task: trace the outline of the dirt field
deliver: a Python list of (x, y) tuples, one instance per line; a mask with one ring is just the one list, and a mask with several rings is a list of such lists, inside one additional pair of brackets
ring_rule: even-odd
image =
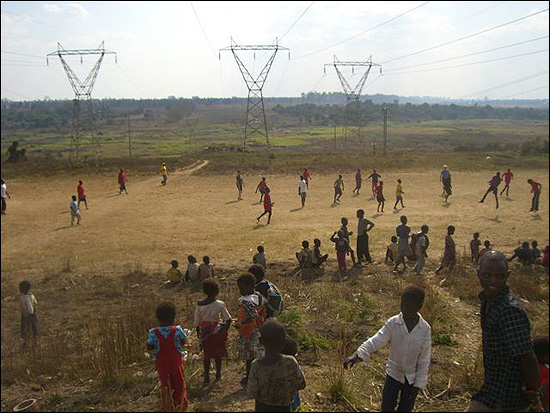
[[(171, 259), (178, 259), (185, 270), (187, 254), (209, 255), (217, 269), (221, 287), (220, 298), (227, 302), (230, 312), (235, 315), (237, 292), (234, 280), (248, 265), (257, 245), (264, 244), (270, 264), (269, 277), (285, 293), (285, 321), (313, 343), (298, 356), (309, 385), (302, 395), (306, 411), (369, 411), (378, 410), (387, 350), (376, 356), (368, 370), (360, 366), (345, 374), (348, 391), (334, 399), (342, 354), (350, 354), (360, 342), (376, 331), (386, 318), (398, 312), (399, 291), (411, 282), (422, 285), (428, 293), (422, 314), (432, 325), (434, 341), (450, 339), (452, 345), (434, 345), (429, 387), (418, 398), (416, 411), (462, 411), (468, 405), (468, 396), (480, 383), (480, 327), (476, 314), (479, 286), (473, 271), (463, 260), (445, 284), (432, 274), (442, 254), (446, 225), (455, 225), (458, 251), (465, 255), (473, 232), (480, 231), (482, 240), (490, 239), (496, 248), (510, 254), (519, 241), (537, 239), (543, 248), (549, 243), (548, 170), (518, 171), (508, 199), (502, 199), (499, 211), (494, 209), (494, 198), (478, 203), (492, 174), (453, 172), (453, 196), (443, 204), (438, 170), (400, 175), (380, 171), (387, 186), (385, 214), (377, 214), (369, 182), (364, 183), (360, 196), (352, 197), (353, 173), (344, 174), (345, 190), (341, 203), (334, 206), (332, 185), (337, 176), (319, 175), (314, 169), (305, 209), (300, 209), (296, 175), (266, 176), (275, 206), (271, 225), (255, 222), (263, 209), (254, 190), (261, 177), (244, 170), (245, 189), (242, 201), (238, 201), (234, 175), (197, 176), (192, 173), (205, 165), (199, 161), (188, 168), (172, 173), (165, 188), (158, 177), (128, 177), (129, 195), (118, 195), (116, 175), (8, 179), (8, 215), (2, 217), (2, 411), (11, 410), (16, 403), (28, 397), (39, 398), (43, 411), (148, 411), (158, 409), (154, 363), (143, 356), (145, 332), (154, 325), (154, 308), (160, 300), (173, 300), (178, 307), (178, 322), (190, 329), (194, 304), (203, 294), (190, 290), (170, 294), (158, 288)], [(228, 361), (222, 382), (201, 391), (201, 361), (190, 356), (199, 352), (196, 340), (189, 340), (187, 368), (191, 411), (250, 411), (254, 406), (237, 384), (242, 374), (242, 363)], [(394, 276), (380, 261), (402, 213), (416, 232), (423, 223), (430, 225), (430, 245), (427, 277)], [(335, 256), (329, 237), (339, 227), (341, 216), (349, 217), (351, 230), (356, 231), (355, 211), (361, 207), (376, 225), (370, 234), (371, 252), (378, 264), (355, 270), (342, 283), (329, 275), (335, 274)], [(24, 278), (32, 280), (39, 304), (43, 348), (40, 358), (23, 358), (18, 347), (17, 283)], [(538, 269), (524, 271), (515, 265), (512, 289), (521, 296), (532, 321), (534, 333), (548, 335), (548, 277)], [(289, 276), (302, 239), (321, 238), (323, 250), (331, 255), (322, 276), (300, 282)], [(85, 180), (90, 210), (82, 209), (82, 226), (70, 227), (69, 203), (79, 179)], [(104, 374), (103, 342), (122, 342), (116, 371), (115, 380)], [(529, 177), (542, 183), (541, 213), (530, 213)], [(396, 178), (403, 179), (405, 210), (392, 212)], [(229, 355), (236, 354), (232, 336)], [(91, 360), (78, 360), (83, 353)]]

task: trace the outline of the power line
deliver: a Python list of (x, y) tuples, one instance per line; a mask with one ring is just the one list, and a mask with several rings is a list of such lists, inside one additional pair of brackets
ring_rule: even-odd
[(424, 2), (422, 4), (392, 18), (364, 31), (358, 33), (350, 37), (326, 47), (310, 53), (305, 54), (296, 58), (296, 59), (300, 59), (329, 49), (339, 45), (362, 35), (374, 30), (395, 20), (422, 7), (430, 2)]
[(279, 37), (279, 40), (282, 40), (288, 33), (297, 23), (303, 16), (311, 7), (315, 2), (316, 1), (312, 1), (310, 4), (295, 21), (284, 33), (283, 35)]
[(60, 31), (72, 34), (81, 35), (83, 34), (79, 33), (73, 31), (62, 29), (56, 26), (52, 25), (42, 22), (38, 21), (35, 19), (29, 16), (24, 16), (7, 10), (2, 8), (1, 10), (6, 13), (16, 16), (21, 17), (28, 17), (33, 23), (41, 25)]
[(504, 83), (490, 88), (479, 91), (460, 97), (458, 98), (461, 99), (468, 98), (468, 97), (481, 94), (495, 90), (496, 90), (517, 84), (522, 82), (528, 80), (542, 76), (549, 73), (549, 69), (529, 76), (514, 80), (514, 81)]
[(116, 65), (123, 74), (130, 82), (133, 86), (138, 92), (141, 96), (143, 98), (145, 98), (145, 94), (143, 92), (139, 87), (127, 73), (124, 69), (123, 69), (121, 64)]
[(549, 88), (549, 85), (545, 85), (545, 86), (540, 87), (517, 93), (499, 98), (500, 99), (505, 99), (528, 93), (540, 90)]
[(214, 56), (216, 56), (216, 53), (210, 42), (208, 37), (204, 29), (197, 13), (194, 7), (193, 2), (189, 2), (191, 6), (198, 23), (207, 42)]
[(382, 62), (384, 64), (422, 53), (452, 44), (459, 42), (463, 40), (477, 36), (488, 32), (517, 22), (534, 16), (549, 10), (549, 8), (531, 14), (508, 22), (471, 34), (460, 38), (421, 50), (402, 56)]
[(489, 7), (473, 14), (462, 19), (456, 22), (455, 24), (457, 24), (469, 19), (477, 16), (495, 8), (505, 3), (504, 1), (502, 2), (500, 2), (495, 5)]
[(14, 52), (5, 50), (1, 50), (1, 53), (11, 54), (16, 55), (29, 57), (33, 57), (41, 59), (44, 59), (44, 56), (34, 55), (22, 53)]
[(477, 52), (450, 58), (420, 64), (404, 67), (394, 69), (386, 70), (385, 73), (391, 72), (418, 67), (439, 63), (448, 61), (455, 60), (480, 54), (482, 54), (515, 46), (532, 42), (550, 37), (547, 35), (536, 38), (524, 41), (499, 47), (485, 50)]
[(22, 97), (28, 100), (33, 100), (30, 97), (14, 92), (4, 88), (0, 88), (0, 90), (8, 93)]

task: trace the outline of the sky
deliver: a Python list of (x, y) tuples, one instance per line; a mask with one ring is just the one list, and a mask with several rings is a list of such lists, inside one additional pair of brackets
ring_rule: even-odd
[[(278, 45), (290, 50), (278, 50), (263, 88), (264, 97), (296, 97), (308, 92), (342, 92), (342, 86), (333, 64), (335, 57), (342, 62), (367, 62), (372, 55), (372, 62), (382, 66), (372, 66), (362, 94), (394, 94), (402, 96), (433, 96), (457, 99), (549, 99), (549, 2), (485, 2), (481, 1), (403, 2), (344, 1), (218, 2), (201, 1), (189, 2), (137, 2), (129, 1), (79, 2), (1, 1), (1, 98), (13, 100), (73, 99), (74, 93), (59, 57), (46, 55), (57, 51), (59, 43), (65, 50), (96, 49), (104, 42), (104, 48), (117, 54), (105, 54), (92, 93), (93, 98), (105, 98), (230, 97), (247, 97), (248, 90), (232, 52), (222, 49), (232, 45)], [(255, 79), (274, 52), (238, 51), (237, 55)], [(84, 81), (101, 55), (65, 56), (68, 64), (80, 81)], [(359, 81), (367, 66), (342, 67), (343, 75), (353, 89)]]

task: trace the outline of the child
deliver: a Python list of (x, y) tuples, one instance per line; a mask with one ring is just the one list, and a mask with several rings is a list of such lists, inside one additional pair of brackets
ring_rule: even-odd
[(352, 260), (353, 266), (357, 266), (356, 260), (355, 257), (355, 253), (353, 249), (351, 248), (350, 239), (349, 239), (352, 234), (353, 236), (353, 231), (348, 231), (347, 227), (348, 223), (349, 222), (347, 218), (343, 217), (341, 219), (341, 225), (340, 229), (344, 234), (344, 236), (348, 242), (348, 245), (350, 245), (349, 249)]
[(11, 198), (10, 194), (7, 191), (7, 187), (5, 182), (2, 178), (1, 181), (1, 214), (5, 215), (6, 213), (7, 206), (6, 199), (6, 195), (10, 200)]
[(258, 253), (253, 256), (253, 264), (257, 264), (262, 265), (263, 269), (267, 269), (267, 257), (264, 251), (264, 247), (260, 245), (257, 248)]
[[(341, 230), (337, 232), (334, 232), (330, 239), (331, 241), (335, 243), (336, 253), (337, 251), (338, 269), (340, 274), (345, 273), (347, 269), (346, 264), (346, 255), (349, 255), (349, 243), (345, 237), (343, 231)], [(338, 235), (338, 237), (335, 236)]]
[(78, 200), (78, 207), (79, 207), (81, 202), (84, 202), (86, 209), (88, 210), (87, 200), (86, 197), (86, 193), (85, 189), (83, 185), (83, 181), (81, 180), (79, 180), (79, 185), (77, 186)]
[(21, 315), (21, 322), (20, 329), (21, 337), (23, 340), (23, 348), (28, 348), (29, 346), (31, 335), (33, 340), (32, 343), (36, 346), (38, 337), (38, 322), (36, 314), (36, 309), (37, 301), (34, 295), (30, 291), (31, 283), (26, 280), (19, 283), (19, 290), (21, 294), (19, 298), (19, 304)]
[(80, 225), (81, 216), (77, 202), (77, 197), (73, 195), (72, 200), (70, 204), (71, 222), (71, 227), (72, 225), (73, 227), (75, 218), (77, 219), (77, 225)]
[(448, 226), (447, 230), (448, 232), (445, 238), (445, 244), (444, 255), (442, 259), (441, 263), (439, 267), (435, 272), (437, 276), (441, 270), (446, 267), (449, 267), (449, 274), (453, 269), (456, 264), (456, 245), (452, 237), (455, 232), (455, 226)]
[(309, 186), (309, 181), (312, 180), (311, 174), (310, 173), (308, 169), (309, 168), (305, 168), (302, 174), (303, 177), (305, 181), (307, 186)]
[(539, 210), (539, 203), (542, 185), (539, 183), (531, 179), (528, 179), (527, 182), (531, 185), (532, 189), (531, 188), (531, 193), (533, 193), (532, 204), (530, 211), (531, 212), (535, 212)]
[(481, 241), (479, 240), (479, 236), (480, 236), (479, 232), (477, 232), (473, 234), (473, 238), (470, 242), (471, 258), (473, 264), (476, 265), (478, 264), (480, 256), (480, 251), (479, 249), (481, 245)]
[(488, 183), (490, 185), (486, 192), (482, 198), (479, 202), (480, 203), (484, 203), (484, 201), (489, 193), (491, 192), (494, 194), (496, 202), (496, 209), (500, 208), (499, 207), (498, 192), (498, 187), (502, 181), (502, 179), (500, 175), (500, 172), (496, 172), (496, 173), (491, 179)]
[(549, 412), (549, 370), (548, 366), (549, 362), (549, 338), (539, 337), (533, 340), (534, 353), (537, 357), (540, 375), (540, 387), (543, 410), (545, 412)]
[(306, 200), (308, 187), (307, 182), (306, 182), (304, 177), (300, 176), (298, 189), (298, 193), (301, 198), (301, 202), (302, 208), (304, 208)]
[(256, 189), (255, 193), (257, 193), (259, 191), (261, 195), (259, 202), (261, 203), (263, 199), (264, 195), (265, 188), (267, 187), (266, 180), (265, 176), (264, 178), (263, 176), (262, 178)]
[(171, 267), (167, 272), (167, 276), (168, 280), (164, 283), (164, 286), (168, 288), (172, 288), (178, 285), (181, 281), (183, 277), (183, 276), (180, 270), (178, 269), (179, 263), (176, 259), (171, 262), (172, 269)]
[(416, 275), (422, 275), (422, 270), (424, 267), (427, 256), (427, 250), (429, 246), (429, 239), (427, 235), (430, 229), (427, 224), (422, 225), (420, 233), (413, 235), (414, 243), (412, 243), (414, 246), (414, 254), (416, 257), (416, 263), (414, 269)]
[(541, 265), (544, 267), (546, 267), (547, 275), (550, 271), (550, 246), (546, 246), (544, 250), (544, 253), (541, 261)]
[(378, 203), (377, 210), (378, 213), (382, 212), (383, 213), (384, 212), (384, 208), (385, 200), (383, 193), (383, 181), (380, 181), (379, 185), (377, 185), (375, 189), (376, 199)]
[(450, 171), (447, 175), (447, 178), (443, 179), (443, 196), (445, 199), (445, 203), (448, 203), (448, 199), (451, 194), (452, 196), (452, 183)]
[(507, 261), (511, 261), (510, 262), (517, 257), (520, 263), (526, 266), (530, 264), (531, 264), (532, 254), (531, 250), (529, 247), (529, 243), (527, 242), (523, 242), (521, 247), (514, 250), (514, 255)]
[(244, 186), (244, 182), (240, 170), (238, 170), (236, 176), (236, 184), (238, 191), (238, 196), (237, 200), (242, 200), (242, 193)]
[(200, 343), (200, 346), (204, 353), (204, 386), (208, 385), (210, 381), (210, 367), (212, 357), (215, 361), (216, 369), (216, 379), (218, 382), (221, 378), (222, 357), (228, 358), (226, 346), (228, 331), (232, 321), (231, 316), (228, 311), (224, 302), (216, 299), (219, 292), (219, 286), (215, 280), (208, 279), (202, 282), (202, 290), (207, 297), (203, 300), (198, 302), (195, 310), (194, 323)]
[(189, 281), (194, 282), (200, 279), (199, 270), (199, 266), (196, 259), (192, 254), (187, 257), (188, 261), (188, 265), (187, 270), (185, 274), (185, 281)]
[(411, 230), (407, 225), (408, 219), (406, 216), (401, 216), (400, 219), (401, 223), (396, 229), (396, 234), (399, 238), (398, 245), (398, 254), (396, 262), (393, 271), (395, 273), (397, 273), (400, 263), (402, 263), (404, 270), (406, 269), (405, 258), (412, 254), (412, 250), (409, 244), (409, 238)]
[(122, 194), (123, 190), (127, 195), (128, 193), (128, 192), (126, 188), (126, 184), (127, 180), (125, 176), (125, 173), (122, 167), (120, 170), (118, 176), (119, 191), (119, 195)]
[(255, 412), (290, 412), (295, 398), (296, 392), (306, 387), (305, 379), (297, 361), (293, 356), (280, 354), (285, 344), (285, 327), (275, 319), (266, 322), (261, 329), (261, 342), (265, 348), (265, 356), (253, 361), (247, 388), (247, 395), (255, 399)]
[(265, 301), (262, 295), (254, 290), (256, 281), (254, 275), (250, 274), (242, 274), (237, 280), (237, 284), (241, 295), (239, 299), (239, 305), (236, 323), (234, 325), (238, 332), (238, 339), (237, 343), (239, 352), (239, 359), (245, 361), (246, 365), (246, 376), (240, 381), (241, 385), (246, 386), (248, 382), (251, 364), (254, 359), (263, 357), (264, 353), (264, 349), (260, 342), (260, 329), (264, 321), (265, 315)]
[(509, 168), (503, 175), (505, 185), (503, 189), (500, 194), (502, 196), (506, 190), (506, 197), (510, 196), (509, 195), (509, 189), (512, 178), (513, 180), (514, 175)]
[(312, 263), (312, 252), (310, 248), (309, 247), (309, 243), (306, 239), (302, 243), (302, 250), (298, 252), (295, 254), (299, 264), (300, 268), (306, 268), (311, 267)]
[(342, 175), (339, 175), (338, 179), (335, 181), (333, 185), (334, 189), (334, 198), (333, 203), (339, 202), (344, 190), (344, 183)]
[(253, 275), (255, 279), (255, 291), (261, 294), (264, 298), (265, 314), (265, 318), (268, 319), (272, 317), (277, 316), (283, 311), (284, 305), (284, 301), (279, 289), (271, 282), (265, 279), (265, 270), (260, 264), (254, 264), (248, 269), (249, 273)]
[(376, 193), (376, 189), (378, 186), (378, 181), (380, 177), (381, 179), (381, 175), (376, 172), (376, 170), (373, 170), (373, 173), (367, 177), (367, 181), (368, 179), (372, 179), (372, 191), (374, 196)]
[(156, 312), (156, 316), (159, 322), (160, 326), (149, 330), (147, 341), (147, 346), (149, 350), (154, 350), (157, 369), (161, 386), (161, 411), (186, 411), (188, 406), (188, 402), (185, 379), (183, 357), (183, 347), (187, 337), (180, 325), (175, 326), (176, 309), (174, 304), (165, 302), (158, 305)]
[(167, 182), (168, 176), (167, 168), (164, 162), (162, 162), (161, 171), (162, 179), (161, 183), (164, 187), (165, 186)]
[(321, 240), (316, 238), (315, 240), (314, 238), (314, 244), (312, 260), (312, 264), (314, 267), (319, 268), (328, 258), (328, 254), (326, 254), (322, 255), (320, 248), (321, 244)]
[(358, 169), (356, 174), (355, 175), (356, 185), (352, 192), (353, 193), (358, 195), (362, 185), (362, 178), (361, 171), (362, 170)]
[(402, 180), (400, 179), (397, 180), (398, 183), (396, 189), (396, 200), (393, 210), (397, 209), (397, 206), (400, 201), (402, 208), (404, 208), (405, 207), (403, 203), (403, 194), (405, 194), (402, 188)]
[[(390, 352), (386, 369), (386, 379), (382, 395), (382, 402), (381, 411), (413, 411), (415, 400), (419, 390), (426, 386), (428, 375), (431, 353), (431, 327), (418, 312), (423, 305), (425, 294), (423, 290), (415, 285), (406, 288), (401, 297), (401, 313), (388, 319), (378, 333), (363, 343), (353, 355), (345, 360), (344, 368), (352, 367), (357, 361), (362, 360), (368, 364), (373, 353), (390, 343)], [(401, 393), (399, 403), (397, 402), (399, 393)]]
[(260, 221), (260, 218), (264, 216), (265, 214), (269, 214), (268, 215), (267, 225), (269, 225), (271, 220), (273, 203), (271, 201), (270, 191), (269, 187), (266, 187), (264, 197), (264, 211), (257, 219), (258, 225)]
[(533, 240), (531, 244), (532, 248), (531, 251), (532, 255), (531, 262), (533, 264), (540, 264), (541, 252), (539, 248), (538, 250), (538, 242), (535, 240)]
[(481, 258), (481, 256), (487, 252), (492, 250), (493, 249), (489, 240), (485, 240), (484, 243), (484, 248), (480, 251), (479, 258)]
[(392, 236), (391, 238), (391, 242), (387, 247), (386, 255), (385, 260), (385, 264), (387, 265), (389, 260), (392, 264), (396, 262), (398, 257), (398, 247), (397, 242), (398, 240), (396, 236)]
[(203, 259), (203, 263), (201, 263), (198, 269), (199, 273), (199, 277), (202, 281), (203, 280), (214, 277), (214, 271), (213, 266), (210, 262), (210, 258), (208, 256), (204, 256)]

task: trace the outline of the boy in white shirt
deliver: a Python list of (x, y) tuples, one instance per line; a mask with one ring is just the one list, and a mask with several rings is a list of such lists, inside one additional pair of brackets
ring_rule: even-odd
[(30, 292), (31, 286), (30, 282), (25, 280), (19, 283), (19, 289), (21, 294), (19, 298), (19, 305), (21, 313), (21, 337), (24, 343), (24, 348), (27, 348), (32, 334), (33, 343), (36, 345), (38, 337), (38, 323), (36, 315), (36, 309), (37, 301), (33, 294)]
[(77, 202), (77, 200), (76, 196), (72, 196), (72, 200), (70, 204), (71, 222), (71, 227), (72, 225), (73, 227), (75, 218), (77, 219), (77, 225), (80, 225), (81, 216)]
[[(386, 369), (386, 379), (382, 395), (382, 411), (412, 411), (419, 390), (426, 386), (431, 355), (431, 327), (418, 312), (422, 306), (425, 294), (423, 290), (416, 286), (409, 286), (403, 292), (401, 298), (401, 313), (388, 319), (383, 327), (372, 337), (363, 343), (353, 355), (345, 360), (344, 369), (353, 366), (357, 361), (362, 360), (368, 365), (371, 354), (390, 343), (390, 352)], [(399, 393), (401, 393), (399, 403), (398, 402)]]
[(253, 256), (253, 264), (260, 264), (265, 269), (267, 269), (267, 257), (265, 253), (264, 248), (261, 244), (257, 248), (258, 253)]

